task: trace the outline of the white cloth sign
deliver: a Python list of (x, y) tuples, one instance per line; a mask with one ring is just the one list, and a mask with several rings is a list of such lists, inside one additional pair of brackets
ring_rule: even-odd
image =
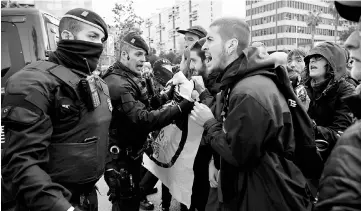
[[(149, 158), (145, 153), (143, 157), (144, 166), (151, 172), (161, 180), (163, 184), (169, 188), (170, 192), (175, 199), (189, 208), (191, 203), (192, 187), (194, 178), (193, 165), (198, 150), (202, 135), (204, 129), (195, 122), (188, 118), (188, 129), (187, 140), (182, 151), (174, 165), (170, 168), (164, 168), (157, 165), (152, 161)], [(159, 161), (164, 163), (168, 163), (178, 148), (182, 136), (182, 132), (174, 123), (163, 128), (156, 139), (154, 145), (154, 152), (153, 157)], [(176, 73), (172, 80), (174, 84), (179, 84), (179, 90), (181, 95), (190, 100), (194, 84), (186, 79), (181, 71), (180, 74)]]

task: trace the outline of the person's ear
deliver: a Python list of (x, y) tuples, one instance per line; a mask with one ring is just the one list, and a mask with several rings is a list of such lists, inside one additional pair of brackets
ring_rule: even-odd
[(73, 32), (72, 34), (71, 32), (67, 30), (63, 30), (61, 33), (61, 39), (64, 40), (74, 40), (75, 36), (74, 38)]
[(233, 38), (231, 39), (226, 42), (226, 51), (228, 55), (230, 55), (234, 53), (234, 51), (235, 53), (238, 47), (238, 40), (235, 38)]

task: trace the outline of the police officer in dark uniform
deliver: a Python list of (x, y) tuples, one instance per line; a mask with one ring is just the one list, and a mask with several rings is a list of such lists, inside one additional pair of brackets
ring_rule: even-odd
[[(108, 85), (111, 98), (114, 109), (112, 113), (112, 119), (109, 133), (110, 137), (110, 154), (113, 160), (106, 165), (105, 180), (109, 187), (109, 198), (117, 208), (117, 210), (138, 211), (140, 201), (144, 194), (139, 192), (140, 170), (144, 145), (150, 132), (160, 129), (171, 123), (175, 120), (185, 118), (193, 107), (194, 104), (184, 99), (177, 105), (171, 106), (157, 110), (150, 110), (150, 101), (154, 101), (154, 97), (149, 99), (146, 83), (141, 79), (141, 71), (145, 61), (145, 57), (148, 53), (148, 46), (142, 37), (133, 32), (131, 32), (122, 39), (120, 46), (120, 60), (115, 63), (104, 77)], [(172, 93), (174, 89), (169, 89), (169, 91), (157, 99), (163, 103), (173, 97)]]
[(97, 197), (95, 185), (99, 178), (103, 175), (106, 161), (108, 141), (108, 129), (110, 124), (112, 107), (107, 86), (102, 79), (92, 74), (96, 67), (103, 48), (102, 42), (106, 40), (108, 35), (106, 24), (99, 15), (89, 10), (79, 8), (68, 11), (60, 21), (59, 28), (60, 40), (56, 51), (51, 54), (48, 61), (38, 61), (28, 65), (10, 77), (6, 84), (6, 91), (2, 105), (2, 122), (5, 127), (6, 141), (2, 161), (2, 175), (5, 187), (11, 191), (16, 199), (16, 211), (39, 211), (37, 210), (66, 211), (80, 210), (93, 211), (98, 210)]

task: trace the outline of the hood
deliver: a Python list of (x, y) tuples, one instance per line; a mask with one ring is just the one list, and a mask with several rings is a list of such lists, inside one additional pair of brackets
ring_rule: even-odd
[(224, 89), (224, 87), (237, 82), (243, 78), (248, 77), (254, 75), (264, 74), (275, 75), (272, 73), (276, 62), (275, 59), (266, 54), (261, 53), (259, 49), (255, 47), (250, 47), (243, 50), (242, 54), (235, 61), (228, 65), (224, 72), (221, 82), (222, 86), (221, 88)]
[(306, 67), (305, 66), (306, 77), (309, 78), (309, 64), (310, 58), (314, 55), (322, 55), (328, 62), (331, 65), (334, 77), (336, 81), (345, 76), (346, 76), (347, 71), (346, 70), (346, 63), (345, 50), (340, 47), (339, 45), (329, 42), (326, 42), (322, 43), (310, 50), (306, 57), (304, 59)]

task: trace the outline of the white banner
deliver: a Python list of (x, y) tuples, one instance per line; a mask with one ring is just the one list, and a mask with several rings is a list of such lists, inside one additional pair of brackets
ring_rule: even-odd
[[(204, 129), (195, 122), (188, 118), (188, 130), (186, 143), (175, 164), (170, 168), (164, 168), (157, 165), (152, 161), (149, 158), (145, 153), (143, 157), (144, 166), (151, 172), (161, 180), (163, 184), (169, 188), (170, 192), (175, 199), (189, 208), (191, 203), (192, 187), (194, 178), (193, 165), (197, 153)], [(160, 132), (153, 146), (155, 145), (153, 157), (159, 161), (164, 163), (168, 163), (177, 150), (182, 137), (182, 132), (174, 123), (163, 128)], [(172, 80), (176, 84), (181, 84), (177, 91), (181, 92), (182, 96), (189, 99), (193, 89), (193, 82), (187, 80), (181, 72), (175, 75)]]

